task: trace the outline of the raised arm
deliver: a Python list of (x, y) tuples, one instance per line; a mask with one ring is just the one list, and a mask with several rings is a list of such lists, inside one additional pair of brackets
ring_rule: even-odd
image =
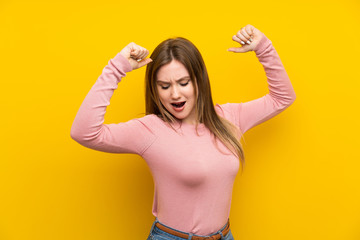
[(70, 135), (75, 141), (86, 147), (105, 152), (120, 153), (134, 153), (141, 154), (153, 140), (154, 136), (141, 119), (133, 119), (127, 122), (115, 124), (103, 124), (107, 106), (110, 104), (110, 100), (121, 79), (126, 76), (126, 73), (143, 66), (152, 61), (149, 59), (144, 59), (149, 53), (147, 50), (133, 43), (131, 43), (109, 61), (107, 66), (103, 69), (102, 73), (88, 93), (80, 107), (71, 128)]
[(240, 52), (254, 51), (261, 64), (263, 65), (267, 78), (269, 93), (262, 97), (248, 102), (238, 104), (234, 103), (225, 104), (220, 106), (225, 113), (228, 114), (233, 115), (234, 122), (239, 126), (243, 133), (255, 126), (277, 115), (291, 105), (295, 101), (296, 97), (295, 92), (278, 54), (273, 46), (271, 41), (262, 33), (251, 25), (248, 25), (241, 29), (233, 38), (233, 40), (243, 45), (239, 48), (230, 48), (229, 51)]

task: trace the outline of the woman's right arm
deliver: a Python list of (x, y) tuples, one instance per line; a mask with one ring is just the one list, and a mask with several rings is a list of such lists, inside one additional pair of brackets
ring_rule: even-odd
[(145, 59), (149, 52), (145, 49), (131, 42), (119, 53), (115, 57), (109, 61), (107, 66), (103, 69), (102, 73), (88, 93), (80, 107), (71, 128), (70, 134), (72, 139), (84, 146), (92, 149), (106, 152), (119, 153), (132, 153), (141, 154), (153, 141), (155, 137), (153, 133), (141, 119), (133, 119), (127, 122), (115, 124), (103, 124), (107, 106), (110, 104), (110, 100), (121, 79), (126, 76), (126, 73), (143, 66), (152, 61), (149, 58)]

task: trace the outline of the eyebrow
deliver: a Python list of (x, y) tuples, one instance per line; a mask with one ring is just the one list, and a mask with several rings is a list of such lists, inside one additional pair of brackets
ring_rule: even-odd
[[(183, 77), (175, 81), (178, 82), (186, 79), (190, 79), (190, 76), (187, 76)], [(170, 83), (165, 81), (159, 80), (157, 80), (157, 82), (159, 82), (167, 84)]]

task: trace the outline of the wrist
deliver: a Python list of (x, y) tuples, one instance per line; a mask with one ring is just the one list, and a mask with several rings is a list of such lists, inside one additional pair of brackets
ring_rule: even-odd
[(113, 59), (116, 64), (125, 72), (129, 72), (133, 70), (133, 68), (130, 63), (129, 61), (123, 54), (119, 53), (113, 58)]
[(265, 34), (262, 34), (262, 36), (258, 44), (255, 46), (254, 51), (256, 54), (257, 55), (261, 54), (268, 46), (269, 45), (273, 44), (272, 43), (266, 36)]

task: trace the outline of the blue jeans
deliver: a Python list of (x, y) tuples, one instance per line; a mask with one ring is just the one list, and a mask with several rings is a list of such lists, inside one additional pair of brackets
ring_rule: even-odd
[(221, 231), (226, 228), (226, 224), (217, 232), (210, 235), (205, 235), (207, 236), (202, 235), (198, 235), (177, 230), (168, 226), (163, 224), (156, 218), (152, 225), (149, 236), (148, 236), (147, 240), (184, 240), (184, 238), (179, 237), (166, 232), (158, 228), (158, 227), (154, 225), (158, 222), (163, 225), (171, 229), (182, 233), (189, 234), (189, 236), (188, 240), (191, 240), (192, 236), (210, 237), (219, 233), (222, 237), (221, 236), (221, 240), (234, 240), (233, 236), (232, 235), (231, 230), (224, 236), (223, 237)]

